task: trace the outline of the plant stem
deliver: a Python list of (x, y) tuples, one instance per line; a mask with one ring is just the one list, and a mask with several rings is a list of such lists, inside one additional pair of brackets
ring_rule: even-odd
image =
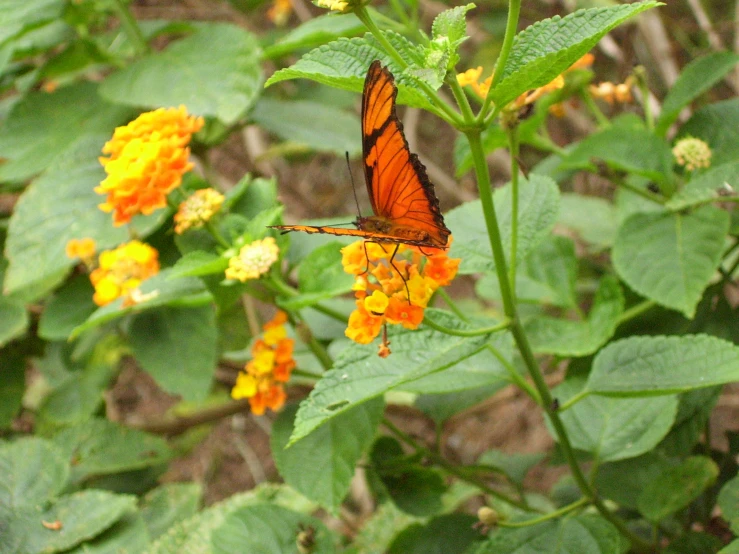
[[(506, 63), (509, 56), (516, 33), (519, 19), (521, 4), (521, 0), (509, 0), (509, 8), (504, 39), (498, 59), (496, 63), (495, 71), (490, 89), (492, 91), (501, 80)], [(488, 97), (491, 95), (488, 92)]]
[(635, 305), (628, 309), (623, 312), (617, 321), (617, 325), (620, 325), (630, 320), (635, 318), (657, 305), (654, 301), (648, 300), (644, 301)]
[(128, 425), (128, 427), (160, 435), (174, 436), (182, 433), (193, 427), (214, 422), (234, 414), (250, 411), (248, 400), (244, 399), (242, 400), (233, 400), (186, 415), (180, 416), (166, 416), (161, 419)]
[(122, 27), (127, 37), (132, 44), (137, 55), (145, 54), (151, 50), (143, 35), (135, 19), (130, 12), (126, 3), (122, 0), (112, 0), (111, 5), (118, 16)]
[(470, 319), (459, 308), (449, 295), (443, 288), (439, 288), (436, 292), (444, 301), (452, 312), (461, 320), (466, 322)]
[(522, 521), (510, 522), (503, 520), (497, 523), (498, 527), (517, 528), (531, 526), (557, 518), (579, 509), (589, 504), (589, 500), (587, 498), (583, 497), (573, 503), (539, 517)]
[(611, 122), (605, 115), (586, 89), (579, 92), (580, 98), (596, 120), (600, 128), (606, 128), (611, 126)]
[(508, 137), (511, 160), (511, 233), (509, 279), (512, 293), (514, 300), (516, 297), (516, 281), (517, 259), (518, 216), (519, 200), (519, 180), (518, 153), (519, 149), (517, 127), (505, 130)]

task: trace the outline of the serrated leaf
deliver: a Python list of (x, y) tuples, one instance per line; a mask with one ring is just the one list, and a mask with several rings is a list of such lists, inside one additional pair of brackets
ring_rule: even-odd
[(585, 388), (585, 392), (614, 396), (642, 396), (668, 394), (723, 384), (739, 380), (739, 348), (728, 341), (705, 335), (686, 335), (670, 337), (658, 336), (654, 337), (636, 336), (613, 342), (601, 350), (596, 356)]
[[(4, 285), (5, 292), (25, 290), (28, 286), (41, 285), (34, 292), (35, 297), (41, 297), (59, 283), (75, 262), (66, 256), (65, 247), (69, 239), (93, 238), (99, 250), (120, 244), (129, 238), (128, 230), (122, 227), (113, 227), (110, 215), (97, 209), (103, 198), (93, 190), (106, 175), (97, 159), (107, 137), (86, 135), (78, 141), (68, 145), (45, 173), (33, 182), (25, 191), (16, 205), (10, 222), (5, 250), (9, 263)], [(158, 214), (134, 220), (136, 232), (140, 235), (147, 235), (157, 223)]]
[(717, 503), (721, 509), (723, 518), (728, 522), (730, 527), (735, 534), (739, 534), (739, 477), (736, 477), (726, 482), (723, 486), (718, 496)]
[[(530, 173), (528, 180), (522, 178), (519, 183), (518, 234), (517, 261), (522, 262), (527, 255), (551, 230), (556, 220), (559, 206), (559, 190), (555, 182), (549, 178)], [(460, 273), (470, 273), (494, 271), (495, 265), (480, 201), (472, 201), (464, 204), (448, 212), (445, 218), (446, 224), (454, 232), (454, 240), (448, 255), (461, 258)], [(495, 190), (494, 197), (495, 208), (506, 258), (510, 255), (511, 229), (511, 188), (509, 184)]]
[(689, 136), (702, 139), (708, 144), (712, 152), (711, 163), (715, 166), (734, 161), (739, 160), (739, 154), (734, 146), (739, 140), (739, 98), (733, 98), (705, 106), (695, 112), (692, 116), (680, 129), (678, 138)]
[(620, 277), (636, 292), (666, 307), (681, 311), (689, 318), (694, 317), (696, 306), (719, 265), (729, 224), (729, 217), (726, 212), (712, 206), (705, 206), (688, 213), (643, 213), (632, 215), (619, 228), (613, 250), (613, 264)]
[(143, 517), (138, 513), (130, 513), (125, 515), (104, 532), (93, 539), (80, 544), (77, 548), (65, 552), (65, 554), (140, 554), (151, 541)]
[(466, 23), (465, 19), (466, 13), (476, 7), (472, 2), (466, 5), (453, 7), (442, 12), (435, 18), (432, 27), (432, 39), (447, 38), (451, 43), (456, 44), (466, 37)]
[(74, 462), (72, 469), (72, 480), (78, 482), (91, 476), (111, 474), (154, 466), (166, 462), (172, 455), (169, 447), (164, 439), (136, 430), (123, 427), (104, 419), (93, 419), (79, 425), (62, 430), (53, 437), (53, 442), (65, 455), (70, 462)]
[(69, 467), (64, 458), (62, 452), (49, 441), (37, 438), (23, 438), (11, 443), (0, 441), (0, 506), (11, 509), (30, 508), (38, 504), (42, 504), (57, 495), (65, 488), (69, 475)]
[(201, 276), (219, 273), (223, 273), (229, 264), (229, 260), (224, 257), (204, 251), (196, 250), (185, 254), (182, 258), (178, 259), (169, 274), (169, 279), (173, 279), (188, 276)]
[(284, 101), (268, 98), (261, 98), (250, 115), (253, 121), (282, 139), (313, 150), (331, 152), (342, 156), (346, 151), (353, 157), (361, 153), (360, 122), (356, 115), (340, 108), (313, 101)]
[(680, 395), (677, 415), (672, 428), (663, 441), (658, 445), (657, 449), (671, 456), (687, 456), (699, 440), (703, 432), (721, 392), (721, 386), (707, 388), (692, 390)]
[(468, 514), (455, 513), (438, 516), (423, 524), (419, 523), (408, 526), (402, 531), (398, 535), (387, 550), (387, 554), (435, 554), (464, 553), (476, 543), (482, 541), (482, 536), (475, 528), (476, 519)]
[[(308, 398), (301, 403), (291, 441), (296, 441), (351, 407), (374, 398), (395, 387), (453, 366), (458, 362), (478, 352), (483, 348), (488, 336), (462, 337), (448, 335), (425, 328), (412, 331), (401, 331), (392, 335), (392, 355), (384, 359), (378, 357), (375, 345), (351, 345), (337, 358), (333, 369), (325, 373)], [(467, 329), (471, 327), (440, 311), (435, 311), (433, 317), (439, 324), (455, 329)]]
[(300, 49), (316, 47), (338, 38), (356, 35), (362, 33), (365, 29), (363, 25), (354, 14), (327, 14), (309, 19), (290, 31), (276, 42), (265, 46), (263, 54), (264, 58), (271, 59), (284, 56)]
[(203, 400), (208, 393), (217, 361), (217, 329), (215, 323), (215, 311), (211, 305), (193, 308), (182, 308), (168, 307), (144, 312), (134, 316), (130, 324), (129, 335), (133, 355), (164, 390), (174, 394), (180, 394), (187, 401)]
[(497, 69), (503, 76), (491, 93), (492, 98), (497, 106), (503, 106), (524, 92), (547, 84), (595, 46), (605, 34), (631, 17), (645, 10), (661, 5), (659, 2), (646, 1), (601, 8), (579, 10), (562, 18), (557, 16), (537, 22), (516, 35), (505, 67)]
[[(397, 99), (398, 103), (420, 108), (433, 110), (431, 103), (423, 94), (414, 87), (414, 80), (403, 72), (371, 35), (367, 33), (364, 37), (351, 39), (341, 38), (312, 50), (290, 67), (275, 72), (265, 83), (265, 87), (286, 80), (298, 78), (305, 78), (340, 89), (360, 93), (363, 89), (367, 69), (374, 60), (379, 59), (394, 74), (399, 91)], [(385, 36), (401, 54), (409, 64), (421, 67), (425, 61), (423, 51), (398, 34), (386, 31)]]
[(73, 329), (84, 322), (97, 308), (92, 299), (94, 290), (87, 275), (79, 275), (74, 277), (62, 286), (48, 301), (45, 306), (39, 322), (39, 336), (47, 340), (66, 340), (70, 335)]
[(638, 509), (648, 519), (654, 522), (658, 522), (673, 513), (685, 507), (717, 479), (719, 469), (710, 457), (694, 456), (686, 459), (679, 465), (668, 469), (645, 486), (638, 499)]
[(692, 101), (711, 88), (735, 67), (739, 60), (739, 55), (731, 52), (715, 52), (693, 60), (683, 68), (678, 77), (670, 87), (662, 105), (660, 114), (655, 127), (655, 132), (660, 135), (664, 135), (672, 123), (676, 121), (680, 111)]
[[(567, 410), (560, 414), (573, 447), (592, 454), (597, 462), (614, 461), (635, 457), (651, 450), (661, 441), (671, 428), (677, 412), (678, 401), (675, 396), (666, 396), (643, 398), (609, 398), (589, 396), (579, 401)], [(564, 403), (582, 389), (582, 379), (569, 379), (553, 390), (553, 395)]]
[(122, 70), (107, 77), (101, 86), (101, 93), (105, 98), (120, 104), (153, 108), (185, 105), (191, 114), (216, 117), (227, 125), (231, 125), (244, 116), (259, 95), (263, 79), (259, 58), (260, 54), (257, 40), (251, 33), (232, 24), (218, 23), (199, 24), (197, 32), (172, 44), (164, 50), (142, 58)]
[(739, 554), (739, 540), (734, 540), (725, 547), (720, 550), (717, 554)]
[(336, 550), (337, 536), (332, 532), (318, 519), (277, 506), (263, 505), (242, 507), (228, 515), (222, 525), (212, 532), (213, 554), (241, 554), (248, 552), (267, 554), (281, 554), (298, 551), (296, 544), (298, 536), (301, 532), (313, 533), (313, 545), (309, 552), (317, 554), (333, 554)]
[(635, 510), (637, 509), (637, 500), (645, 486), (671, 467), (677, 464), (662, 455), (653, 451), (636, 458), (632, 458), (614, 462), (605, 463), (599, 466), (595, 481), (595, 485), (600, 494), (625, 508)]
[(555, 318), (547, 316), (538, 316), (525, 322), (524, 327), (529, 337), (534, 352), (570, 357), (577, 357), (593, 354), (614, 334), (624, 307), (624, 298), (617, 280), (611, 276), (606, 276), (601, 281), (586, 321), (579, 321)]
[(610, 522), (596, 515), (580, 515), (572, 517), (567, 517), (535, 525), (512, 529), (501, 529), (492, 534), (484, 545), (475, 554), (537, 554), (552, 552), (559, 554), (618, 554), (626, 550), (626, 540), (621, 537), (618, 531)]
[[(67, 166), (64, 159), (69, 155), (68, 146), (87, 137), (105, 134), (112, 135), (113, 129), (125, 121), (130, 113), (129, 109), (111, 104), (101, 98), (96, 84), (87, 81), (62, 88), (52, 93), (32, 92), (17, 102), (0, 130), (0, 157), (8, 159), (0, 168), (0, 181), (23, 181), (53, 165), (57, 168)], [(98, 156), (105, 139), (97, 145)]]
[(379, 398), (346, 411), (313, 433), (286, 448), (293, 430), (294, 417), (297, 411), (297, 405), (291, 406), (279, 414), (273, 425), (270, 443), (275, 464), (286, 483), (307, 497), (332, 512), (337, 511), (348, 491), (358, 460), (371, 444), (384, 409), (384, 402)]
[(140, 510), (143, 517), (148, 534), (152, 540), (163, 534), (173, 525), (196, 514), (203, 494), (203, 486), (198, 483), (166, 483), (149, 492), (142, 500)]
[(599, 251), (612, 246), (616, 236), (617, 224), (615, 209), (612, 203), (603, 198), (572, 193), (563, 193), (560, 198), (560, 207), (558, 223), (576, 232), (580, 238), (591, 246), (593, 250)]
[(690, 180), (686, 185), (667, 201), (665, 205), (670, 210), (677, 211), (713, 200), (719, 202), (725, 198), (739, 195), (739, 161), (736, 161), (717, 166), (700, 173)]

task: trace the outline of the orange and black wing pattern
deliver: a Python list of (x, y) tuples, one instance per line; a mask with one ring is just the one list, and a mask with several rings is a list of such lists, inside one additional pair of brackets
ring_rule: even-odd
[(356, 222), (357, 230), (331, 227), (291, 226), (275, 226), (284, 231), (297, 231), (357, 236), (376, 242), (400, 243), (437, 248), (446, 248), (450, 231), (445, 225), (433, 187), (426, 174), (425, 168), (415, 154), (411, 153), (395, 108), (397, 90), (393, 76), (387, 68), (383, 68), (379, 60), (374, 60), (369, 68), (364, 85), (362, 105), (362, 138), (365, 178), (374, 216), (358, 218)]

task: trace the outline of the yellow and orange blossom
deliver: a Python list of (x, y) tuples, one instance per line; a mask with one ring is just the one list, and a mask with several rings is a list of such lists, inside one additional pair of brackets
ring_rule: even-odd
[(174, 215), (175, 229), (175, 233), (182, 234), (187, 230), (201, 228), (207, 222), (220, 210), (225, 198), (222, 194), (212, 188), (205, 188), (196, 191), (179, 205), (178, 212)]
[(203, 117), (188, 116), (184, 106), (178, 108), (160, 109), (142, 114), (126, 126), (116, 128), (112, 139), (105, 144), (102, 152), (110, 156), (98, 158), (108, 175), (94, 191), (106, 195), (106, 201), (99, 206), (104, 212), (113, 212), (114, 225), (118, 226), (129, 222), (134, 215), (149, 214), (159, 208), (165, 207), (167, 194), (181, 185), (182, 175), (194, 166), (189, 160), (190, 151), (188, 147), (192, 134), (201, 129), (204, 123)]
[(246, 365), (243, 371), (238, 374), (236, 383), (231, 392), (232, 398), (237, 399), (247, 398), (253, 413), (257, 415), (263, 415), (267, 407), (274, 411), (279, 410), (284, 404), (286, 397), (283, 384), (289, 381), (291, 373), (296, 364), (292, 356), (294, 344), (293, 339), (287, 338), (287, 331), (285, 327), (287, 316), (285, 312), (279, 311), (272, 320), (264, 325), (262, 338), (256, 340), (252, 347), (252, 359)]
[(95, 289), (93, 300), (99, 306), (105, 305), (120, 297), (124, 297), (124, 300), (140, 298), (138, 288), (143, 281), (159, 273), (158, 251), (152, 247), (144, 243), (134, 240), (120, 246), (113, 250), (107, 250), (100, 253), (99, 258), (99, 266), (91, 272), (90, 279)]
[(82, 239), (72, 239), (67, 242), (65, 249), (65, 253), (68, 258), (79, 258), (84, 264), (88, 266), (92, 265), (96, 248), (95, 240), (91, 238), (84, 238)]

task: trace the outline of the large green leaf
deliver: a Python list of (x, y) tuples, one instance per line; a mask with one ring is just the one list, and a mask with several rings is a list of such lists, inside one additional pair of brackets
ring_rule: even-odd
[(24, 438), (11, 443), (0, 441), (0, 506), (9, 509), (29, 508), (44, 503), (58, 494), (65, 488), (69, 474), (69, 466), (61, 451), (49, 441), (37, 438)]
[(503, 106), (524, 92), (547, 84), (560, 74), (597, 44), (606, 33), (631, 17), (647, 9), (660, 5), (660, 2), (647, 1), (607, 7), (579, 10), (562, 18), (557, 16), (537, 22), (516, 35), (505, 67), (496, 70), (503, 73), (501, 79), (490, 94), (496, 105)]
[(691, 118), (682, 126), (679, 132), (680, 137), (689, 136), (702, 139), (708, 144), (712, 151), (711, 163), (716, 166), (739, 159), (739, 153), (734, 146), (739, 140), (739, 98), (733, 98), (705, 106), (695, 112)]
[(22, 400), (25, 390), (25, 367), (26, 363), (25, 356), (20, 352), (16, 352), (5, 350), (0, 350), (0, 354), (3, 359), (3, 368), (0, 372), (0, 429), (4, 429), (10, 426), (11, 422), (18, 412), (21, 406)]
[(260, 54), (257, 41), (252, 34), (232, 24), (218, 23), (199, 24), (197, 32), (172, 44), (164, 50), (144, 57), (106, 79), (101, 87), (101, 94), (111, 101), (121, 104), (153, 108), (185, 105), (191, 114), (216, 117), (229, 126), (245, 115), (255, 101), (260, 91), (263, 79), (259, 58)]
[(639, 457), (627, 459), (615, 462), (604, 463), (598, 467), (598, 472), (595, 478), (595, 485), (600, 494), (625, 508), (636, 510), (638, 499), (645, 486), (671, 467), (678, 464), (653, 450)]
[(588, 196), (572, 193), (562, 193), (560, 200), (560, 209), (558, 223), (576, 232), (581, 239), (590, 245), (593, 250), (602, 250), (612, 246), (616, 236), (617, 224), (615, 209), (612, 203), (602, 197)]
[[(453, 336), (425, 328), (412, 331), (401, 331), (391, 336), (392, 354), (384, 359), (377, 356), (376, 345), (352, 345), (341, 353), (335, 362), (334, 368), (324, 374), (307, 399), (302, 402), (295, 421), (295, 429), (291, 438), (293, 442), (307, 435), (320, 426), (356, 405), (381, 395), (392, 388), (448, 368), (480, 351), (488, 339), (487, 335), (468, 337)], [(440, 324), (453, 329), (463, 330), (474, 328), (443, 312), (435, 311), (433, 317)]]
[(93, 539), (80, 544), (77, 548), (65, 552), (65, 554), (140, 554), (150, 542), (150, 537), (143, 516), (137, 512), (126, 514), (109, 528)]
[[(105, 141), (101, 134), (112, 135), (113, 129), (125, 121), (131, 110), (105, 102), (98, 94), (98, 86), (87, 81), (61, 88), (54, 93), (34, 92), (25, 97), (14, 106), (0, 130), (0, 156), (8, 160), (0, 166), (0, 181), (21, 181), (29, 178), (54, 164), (56, 169), (75, 167), (70, 163), (68, 146), (91, 135), (98, 137), (97, 156)], [(59, 188), (65, 188), (58, 183), (64, 180), (63, 176), (54, 173)]]
[(182, 395), (185, 400), (201, 400), (207, 396), (213, 376), (217, 359), (217, 328), (215, 324), (215, 311), (210, 305), (192, 308), (167, 307), (156, 310), (151, 310), (135, 315), (131, 322), (129, 333), (133, 354), (147, 372), (168, 392)]
[(719, 264), (729, 226), (728, 213), (712, 206), (705, 206), (688, 213), (643, 213), (632, 215), (620, 226), (613, 250), (613, 263), (620, 277), (636, 292), (666, 307), (681, 311), (689, 318), (693, 317), (696, 307)]
[(27, 329), (29, 322), (29, 318), (23, 301), (21, 300), (6, 296), (0, 294), (0, 312), (3, 316), (0, 320), (0, 347), (12, 340), (22, 335)]
[(165, 533), (172, 525), (187, 518), (191, 517), (197, 513), (203, 492), (203, 486), (199, 483), (166, 483), (149, 492), (141, 501), (141, 512), (149, 535), (153, 540)]
[[(520, 179), (519, 187), (517, 261), (522, 262), (530, 251), (548, 234), (556, 221), (559, 205), (559, 189), (552, 179), (531, 173), (528, 180)], [(470, 273), (494, 270), (495, 266), (480, 201), (472, 201), (464, 204), (450, 211), (445, 217), (445, 221), (454, 234), (454, 241), (450, 250), (450, 257), (461, 257), (460, 273)], [(512, 200), (510, 183), (504, 187), (497, 189), (494, 194), (495, 209), (505, 251), (506, 259), (510, 255)]]
[(285, 101), (268, 98), (261, 98), (250, 115), (253, 121), (283, 140), (308, 149), (331, 152), (342, 156), (347, 151), (352, 157), (361, 153), (360, 122), (356, 115), (340, 108), (313, 101)]
[(615, 396), (642, 396), (668, 394), (739, 381), (739, 348), (728, 341), (705, 335), (687, 335), (678, 337), (658, 337), (638, 336), (623, 339), (609, 344), (597, 354), (585, 388), (585, 392)]
[(618, 320), (624, 308), (624, 298), (617, 280), (609, 275), (602, 279), (596, 294), (590, 312), (586, 321), (580, 321), (542, 316), (538, 316), (525, 322), (525, 329), (530, 338), (531, 344), (535, 352), (567, 356), (585, 356), (593, 353), (604, 344), (614, 333), (618, 324)]
[(569, 554), (618, 554), (624, 551), (624, 540), (614, 526), (606, 520), (596, 515), (580, 515), (519, 528), (501, 529), (493, 534), (483, 546), (475, 554), (540, 554), (544, 553)]
[(308, 19), (274, 43), (265, 46), (263, 57), (271, 59), (287, 55), (298, 49), (311, 48), (319, 46), (337, 38), (357, 35), (365, 30), (363, 25), (354, 14), (327, 14)]
[(476, 519), (468, 514), (454, 513), (436, 517), (423, 524), (419, 523), (408, 526), (402, 531), (398, 535), (387, 550), (387, 554), (435, 554), (464, 553), (476, 543), (482, 540), (482, 536), (475, 528)]
[(739, 63), (739, 55), (731, 52), (715, 52), (693, 60), (684, 67), (677, 79), (671, 86), (663, 102), (660, 114), (654, 130), (660, 135), (664, 135), (672, 123), (676, 121), (681, 110), (692, 101), (711, 88)]
[(3, 2), (0, 6), (0, 44), (26, 29), (35, 27), (45, 22), (49, 22), (61, 16), (65, 6), (65, 0), (32, 0), (24, 2)]
[(308, 436), (286, 448), (293, 430), (293, 424), (297, 406), (292, 406), (281, 413), (273, 425), (271, 440), (272, 454), (280, 474), (287, 484), (332, 512), (337, 511), (347, 493), (355, 471), (356, 463), (373, 441), (376, 429), (385, 405), (380, 398), (348, 410)]
[(678, 411), (672, 428), (666, 437), (657, 447), (659, 451), (671, 456), (685, 456), (690, 453), (698, 442), (705, 429), (714, 407), (721, 393), (722, 386), (712, 387), (692, 390), (679, 395)]
[(722, 511), (722, 516), (729, 524), (732, 530), (735, 534), (739, 534), (739, 477), (735, 477), (723, 485), (719, 494), (717, 502)]
[[(69, 240), (89, 237), (95, 240), (98, 249), (104, 249), (124, 242), (130, 236), (127, 229), (113, 226), (111, 215), (98, 210), (98, 206), (104, 198), (92, 190), (104, 179), (105, 174), (97, 159), (107, 137), (100, 135), (85, 135), (65, 149), (44, 174), (31, 184), (21, 197), (11, 217), (5, 251), (9, 264), (4, 285), (6, 292), (18, 291), (36, 285), (35, 298), (42, 296), (61, 281), (68, 269), (76, 263), (65, 255), (65, 246)], [(139, 235), (146, 235), (157, 223), (157, 215), (139, 219), (135, 226)]]
[[(642, 398), (606, 398), (594, 396), (587, 396), (560, 414), (573, 447), (592, 454), (597, 462), (613, 461), (636, 457), (654, 448), (669, 431), (675, 419), (678, 403), (676, 396), (666, 396)], [(583, 383), (581, 379), (569, 379), (556, 388), (553, 393), (562, 403), (580, 391)]]
[(714, 461), (707, 457), (699, 456), (694, 456), (686, 459), (679, 465), (668, 469), (645, 486), (638, 499), (638, 507), (640, 512), (653, 522), (658, 522), (667, 516), (685, 507), (715, 481), (719, 472), (718, 468)]
[(739, 160), (717, 166), (700, 173), (693, 178), (666, 203), (666, 207), (674, 211), (678, 211), (713, 200), (718, 202), (727, 195), (732, 196), (739, 194)]
[(67, 340), (74, 328), (83, 323), (97, 308), (93, 301), (94, 289), (87, 275), (77, 275), (65, 283), (47, 302), (40, 319), (38, 332), (40, 337), (49, 340)]

